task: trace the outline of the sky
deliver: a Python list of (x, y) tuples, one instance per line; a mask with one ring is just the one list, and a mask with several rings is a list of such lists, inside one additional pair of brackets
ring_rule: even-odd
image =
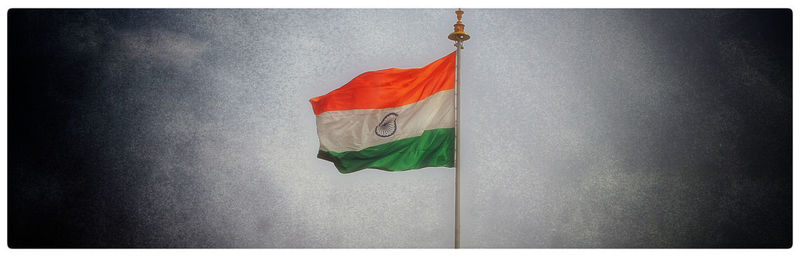
[[(454, 169), (431, 168), (402, 172), (367, 170), (341, 175), (331, 163), (315, 158), (319, 146), (314, 115), (308, 100), (342, 86), (356, 76), (369, 70), (421, 67), (456, 50), (447, 38), (456, 17), (451, 9), (47, 10), (14, 9), (8, 12), (8, 139), (8, 242), (11, 247), (243, 247), (272, 248), (449, 248), (453, 246)], [(463, 21), (470, 36), (462, 53), (461, 124), (461, 245), (468, 248), (791, 247), (791, 166), (791, 14), (790, 10), (466, 9)]]

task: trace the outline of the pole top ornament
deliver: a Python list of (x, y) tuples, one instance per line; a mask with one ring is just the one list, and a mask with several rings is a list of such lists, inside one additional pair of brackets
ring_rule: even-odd
[(460, 7), (457, 11), (455, 11), (458, 20), (456, 24), (454, 24), (454, 32), (449, 35), (448, 39), (455, 41), (460, 42), (466, 41), (470, 39), (470, 37), (464, 30), (465, 25), (464, 25), (461, 20), (464, 12), (463, 12)]

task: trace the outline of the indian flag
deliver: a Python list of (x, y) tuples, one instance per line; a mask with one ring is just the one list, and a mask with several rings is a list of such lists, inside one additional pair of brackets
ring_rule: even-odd
[(429, 167), (454, 167), (455, 118), (454, 113), (455, 53), (454, 52), (421, 68), (405, 69), (393, 68), (363, 73), (341, 87), (325, 95), (309, 99), (315, 113), (320, 146), (318, 158), (333, 162), (340, 173), (349, 173), (367, 168), (379, 169), (389, 171), (399, 171)]

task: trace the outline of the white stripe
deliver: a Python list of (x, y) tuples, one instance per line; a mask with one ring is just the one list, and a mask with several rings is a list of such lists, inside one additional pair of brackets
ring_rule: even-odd
[[(316, 116), (317, 130), (320, 141), (320, 149), (336, 152), (355, 151), (401, 139), (419, 136), (426, 130), (442, 128), (451, 128), (455, 126), (454, 115), (454, 90), (444, 90), (417, 102), (403, 106), (383, 109), (360, 109), (324, 112)], [(397, 113), (396, 121), (397, 127), (396, 131), (393, 135), (386, 137), (378, 136), (375, 131), (385, 116), (391, 113)]]

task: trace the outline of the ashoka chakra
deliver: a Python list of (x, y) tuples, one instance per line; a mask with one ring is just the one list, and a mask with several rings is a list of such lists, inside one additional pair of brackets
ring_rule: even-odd
[(375, 129), (375, 135), (382, 137), (390, 137), (396, 132), (397, 128), (396, 121), (398, 114), (394, 113), (390, 113), (386, 115)]

